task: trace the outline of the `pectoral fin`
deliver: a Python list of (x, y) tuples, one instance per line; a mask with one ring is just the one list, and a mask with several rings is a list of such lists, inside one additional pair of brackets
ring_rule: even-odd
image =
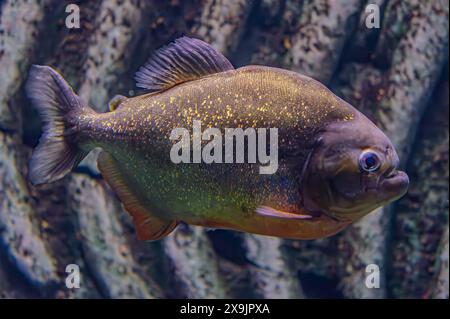
[(131, 187), (129, 180), (120, 168), (120, 165), (109, 153), (103, 152), (99, 154), (98, 162), (98, 166), (104, 178), (116, 193), (126, 209), (133, 218), (136, 229), (138, 239), (143, 240), (158, 240), (168, 235), (174, 230), (178, 223), (177, 221), (173, 220), (164, 219), (156, 215), (150, 210), (147, 202), (139, 192)]
[(256, 210), (256, 212), (260, 215), (270, 217), (288, 219), (309, 219), (314, 217), (310, 215), (298, 214), (297, 214), (286, 212), (281, 211), (267, 206), (259, 206)]

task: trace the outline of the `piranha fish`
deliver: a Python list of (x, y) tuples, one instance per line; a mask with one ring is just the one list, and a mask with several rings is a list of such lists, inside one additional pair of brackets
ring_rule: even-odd
[[(64, 177), (95, 147), (103, 148), (98, 160), (99, 170), (133, 218), (138, 238), (144, 240), (157, 240), (171, 233), (180, 222), (214, 228), (222, 228), (293, 239), (313, 239), (333, 235), (377, 208), (400, 198), (407, 190), (409, 182), (407, 174), (398, 170), (399, 158), (389, 138), (365, 116), (314, 79), (286, 70), (262, 66), (248, 66), (235, 69), (223, 55), (201, 40), (183, 37), (157, 51), (136, 74), (137, 87), (147, 90), (146, 94), (128, 98), (123, 96), (113, 98), (106, 113), (97, 113), (76, 95), (61, 75), (48, 66), (32, 66), (26, 88), (27, 94), (43, 121), (43, 134), (32, 155), (29, 166), (29, 178), (32, 184), (49, 183)], [(259, 174), (259, 164), (248, 161), (243, 163), (173, 163), (169, 154), (178, 141), (169, 138), (175, 128), (192, 128), (193, 121), (199, 121), (204, 128), (278, 128), (278, 165), (273, 174)]]

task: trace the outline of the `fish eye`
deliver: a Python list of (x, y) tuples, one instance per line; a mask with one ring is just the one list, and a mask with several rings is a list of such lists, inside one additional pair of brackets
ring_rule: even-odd
[(359, 165), (364, 171), (369, 172), (373, 172), (377, 171), (380, 167), (381, 166), (381, 162), (377, 154), (371, 151), (363, 151), (360, 156), (359, 159)]

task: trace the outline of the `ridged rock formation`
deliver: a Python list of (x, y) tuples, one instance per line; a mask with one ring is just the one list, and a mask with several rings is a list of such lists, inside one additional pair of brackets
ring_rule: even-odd
[[(333, 297), (362, 298), (448, 298), (448, 203), (449, 157), (448, 32), (449, 6), (446, 0), (424, 1), (379, 0), (370, 2), (380, 6), (381, 28), (369, 29), (364, 24), (367, 14), (364, 1), (298, 0), (213, 0), (191, 1), (122, 0), (76, 1), (43, 0), (39, 1), (3, 0), (0, 6), (0, 297), (99, 298), (209, 298), (232, 297), (286, 298)], [(30, 64), (47, 64), (58, 69), (84, 100), (99, 111), (106, 111), (107, 101), (116, 94), (131, 95), (140, 94), (133, 82), (133, 74), (155, 49), (184, 34), (208, 41), (227, 56), (235, 65), (262, 64), (287, 68), (313, 77), (328, 85), (334, 92), (354, 105), (384, 129), (397, 148), (412, 182), (409, 193), (397, 203), (373, 213), (336, 236), (314, 241), (296, 241), (181, 225), (173, 235), (159, 242), (145, 243), (136, 239), (130, 218), (97, 170), (95, 152), (71, 175), (53, 184), (34, 187), (27, 182), (27, 161), (41, 133), (40, 121), (23, 92)], [(81, 29), (67, 29), (65, 8), (71, 2), (81, 7)], [(381, 271), (381, 288), (369, 289), (365, 287), (366, 265), (376, 263)], [(67, 264), (77, 264), (81, 272), (80, 289), (68, 289), (65, 285)]]

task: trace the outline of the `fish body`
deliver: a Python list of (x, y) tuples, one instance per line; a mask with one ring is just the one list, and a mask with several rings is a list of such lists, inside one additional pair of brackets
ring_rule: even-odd
[[(96, 113), (75, 95), (59, 74), (47, 67), (35, 67), (32, 71), (27, 91), (44, 119), (44, 135), (30, 162), (30, 179), (37, 184), (51, 181), (66, 175), (93, 147), (101, 147), (103, 151), (99, 158), (99, 167), (103, 175), (134, 218), (139, 239), (159, 239), (170, 233), (179, 222), (216, 228), (227, 228), (254, 233), (288, 238), (309, 239), (332, 235), (377, 207), (403, 195), (407, 186), (406, 174), (397, 172), (398, 158), (388, 138), (366, 117), (315, 80), (290, 71), (262, 66), (251, 66), (234, 69), (225, 58), (205, 43), (195, 39), (183, 38), (173, 45), (162, 49), (137, 74), (138, 85), (154, 92), (130, 98), (117, 97), (110, 104), (111, 113)], [(207, 144), (209, 139), (195, 131), (196, 127), (201, 133), (208, 129), (214, 129), (223, 134), (228, 128), (277, 130), (276, 146), (278, 155), (275, 170), (269, 174), (261, 174), (261, 164), (253, 161), (225, 163), (221, 161), (205, 163), (193, 153)], [(176, 141), (171, 136), (179, 127), (189, 131), (189, 162), (175, 163), (170, 155)], [(361, 173), (361, 154), (371, 148), (385, 158), (375, 178)], [(354, 174), (360, 179), (346, 194), (334, 189), (336, 185), (328, 182), (329, 178), (344, 184), (355, 183)], [(65, 147), (72, 156), (61, 163), (61, 150), (55, 146)], [(326, 163), (330, 156), (337, 156), (338, 169)], [(394, 171), (396, 183), (380, 183), (380, 176), (394, 178)], [(226, 155), (222, 148), (224, 141), (221, 137), (222, 160)], [(251, 146), (245, 145), (244, 151), (251, 151)], [(353, 153), (357, 159), (345, 159)], [(343, 133), (345, 137), (340, 140), (337, 136)], [(55, 118), (62, 123), (55, 126)], [(51, 166), (58, 159), (61, 164)], [(347, 144), (339, 149), (339, 143)]]

